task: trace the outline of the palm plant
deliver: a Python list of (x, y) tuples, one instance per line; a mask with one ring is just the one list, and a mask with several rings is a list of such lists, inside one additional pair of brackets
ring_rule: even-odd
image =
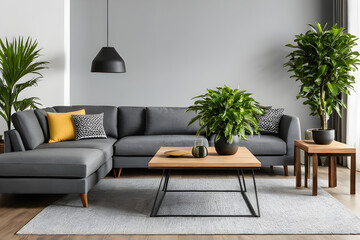
[(303, 104), (310, 105), (311, 115), (320, 117), (321, 127), (322, 130), (327, 129), (327, 123), (329, 116), (334, 110), (341, 116), (340, 106), (346, 107), (341, 98), (341, 94), (350, 94), (350, 90), (354, 88), (355, 78), (350, 72), (357, 70), (357, 66), (360, 62), (358, 58), (359, 52), (353, 51), (353, 47), (357, 45), (356, 41), (358, 38), (348, 33), (344, 34), (344, 28), (338, 28), (335, 24), (331, 29), (327, 29), (326, 24), (323, 28), (319, 23), (316, 23), (317, 29), (311, 25), (311, 29), (304, 34), (296, 35), (295, 41), (295, 45), (289, 44), (285, 45), (295, 50), (288, 55), (289, 61), (285, 64), (293, 74), (292, 77), (301, 82), (300, 90), (296, 98), (306, 98)]
[(194, 102), (194, 105), (188, 107), (187, 111), (194, 111), (198, 115), (192, 119), (189, 124), (190, 125), (198, 120), (200, 127), (197, 133), (198, 137), (205, 128), (207, 137), (212, 133), (218, 134), (215, 141), (218, 141), (223, 135), (227, 140), (227, 142), (231, 144), (234, 136), (239, 136), (241, 140), (246, 141), (246, 133), (251, 135), (258, 134), (259, 130), (257, 121), (254, 115), (260, 115), (264, 114), (263, 110), (259, 107), (259, 103), (251, 97), (252, 94), (240, 89), (232, 89), (226, 86), (222, 87), (219, 87), (215, 90), (207, 89), (208, 93), (192, 98), (195, 99), (199, 99)]
[[(38, 102), (39, 98), (35, 97), (24, 98), (20, 99), (19, 95), (24, 90), (33, 86), (37, 86), (38, 82), (43, 76), (39, 71), (46, 68), (47, 61), (38, 61), (40, 49), (36, 49), (38, 44), (36, 40), (34, 41), (29, 37), (24, 41), (23, 37), (19, 37), (18, 39), (14, 39), (10, 43), (6, 37), (5, 42), (0, 38), (0, 114), (6, 121), (9, 131), (11, 127), (11, 116), (13, 111), (22, 111), (28, 108), (35, 109), (40, 103)], [(29, 80), (23, 81), (19, 81), (29, 74), (33, 75)]]

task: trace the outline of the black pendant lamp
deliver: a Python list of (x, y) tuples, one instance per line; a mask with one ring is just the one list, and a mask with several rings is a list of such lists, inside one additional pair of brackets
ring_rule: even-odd
[(102, 48), (93, 60), (92, 63), (91, 68), (91, 72), (113, 73), (122, 73), (126, 72), (125, 62), (122, 58), (117, 52), (114, 47), (109, 47), (108, 41), (109, 37), (109, 13), (108, 15), (109, 10), (109, 6), (108, 1), (110, 0), (107, 0), (107, 46)]

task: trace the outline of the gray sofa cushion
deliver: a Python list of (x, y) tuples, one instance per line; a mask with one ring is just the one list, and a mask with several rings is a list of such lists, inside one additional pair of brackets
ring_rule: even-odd
[(35, 110), (35, 114), (38, 119), (38, 120), (43, 132), (45, 140), (44, 142), (48, 142), (50, 138), (50, 134), (49, 129), (47, 117), (47, 112), (56, 112), (54, 108), (48, 107), (49, 108), (37, 109)]
[[(250, 136), (251, 135), (246, 135), (247, 141), (240, 141), (240, 142), (239, 146), (243, 146), (249, 149), (252, 154), (255, 155), (269, 156), (278, 155), (283, 155), (287, 154), (287, 149), (286, 151), (287, 146), (285, 141), (280, 137), (276, 135), (262, 135), (261, 134), (260, 139), (258, 135)], [(217, 135), (213, 134), (211, 135), (210, 135), (208, 139), (210, 146), (214, 146), (215, 136)]]
[(27, 111), (17, 112), (12, 115), (12, 121), (15, 128), (18, 132), (19, 132), (24, 144), (25, 148), (25, 149), (30, 150), (34, 149), (45, 141), (44, 135), (39, 122), (33, 110), (25, 110)]
[(113, 145), (116, 141), (116, 139), (114, 138), (107, 138), (105, 139), (87, 139), (75, 141), (67, 141), (52, 143), (45, 143), (38, 146), (37, 149), (49, 149), (60, 148), (64, 149), (73, 148), (96, 149), (102, 151), (105, 159), (110, 159), (113, 155)]
[(146, 127), (145, 134), (148, 135), (180, 134), (183, 135), (187, 134), (192, 135), (196, 134), (197, 130), (200, 128), (197, 122), (194, 123), (188, 127), (188, 125), (191, 119), (197, 115), (193, 112), (185, 112), (187, 108), (171, 107), (148, 107), (146, 110)]
[[(114, 148), (115, 155), (120, 156), (152, 156), (158, 151), (160, 147), (165, 146), (173, 147), (184, 146), (192, 147), (196, 139), (199, 139), (194, 135), (154, 135), (152, 136), (130, 136), (122, 138), (115, 143)], [(199, 138), (203, 139), (205, 146), (208, 146), (208, 140), (203, 136), (199, 136)]]
[(118, 112), (117, 107), (111, 106), (102, 106), (82, 105), (76, 105), (72, 106), (55, 106), (54, 109), (58, 112), (66, 112), (75, 111), (83, 109), (85, 109), (86, 114), (95, 114), (104, 113), (104, 128), (107, 136), (117, 138), (118, 134), (117, 125), (117, 119), (118, 115), (117, 110)]
[(64, 149), (58, 148), (60, 149), (37, 149), (29, 151), (0, 154), (0, 176), (3, 177), (9, 176), (14, 177), (56, 177), (79, 178), (83, 178), (88, 176), (95, 172), (100, 166), (104, 164), (107, 159), (105, 159), (102, 152), (96, 149), (80, 149), (78, 148)]
[(260, 139), (258, 135), (250, 136), (246, 135), (247, 141), (241, 141), (239, 145), (239, 146), (243, 146), (248, 148), (252, 154), (257, 155), (261, 155), (265, 156), (270, 155), (285, 155), (286, 153), (286, 142), (282, 140), (279, 136), (271, 135), (262, 135), (261, 134)]
[(118, 108), (118, 138), (121, 138), (127, 136), (140, 135), (144, 135), (145, 129), (146, 108), (144, 107), (133, 107), (123, 106)]

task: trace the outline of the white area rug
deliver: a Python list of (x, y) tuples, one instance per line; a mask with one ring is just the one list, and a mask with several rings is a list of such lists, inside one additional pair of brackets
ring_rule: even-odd
[[(160, 234), (360, 234), (360, 219), (328, 193), (321, 189), (318, 190), (318, 196), (311, 196), (311, 189), (295, 189), (295, 179), (257, 179), (257, 184), (261, 213), (261, 218), (239, 218), (235, 217), (215, 218), (162, 218), (153, 218), (149, 217), (160, 179), (156, 178), (136, 179), (104, 179), (88, 194), (89, 208), (82, 208), (81, 202), (78, 195), (69, 195), (46, 208), (22, 228), (17, 234)], [(239, 193), (167, 193), (159, 213), (226, 214), (241, 214), (249, 213)], [(238, 179), (182, 179), (174, 178), (169, 181), (169, 189), (239, 189)], [(251, 180), (247, 179), (248, 193), (253, 191)], [(325, 185), (325, 181), (319, 183)]]

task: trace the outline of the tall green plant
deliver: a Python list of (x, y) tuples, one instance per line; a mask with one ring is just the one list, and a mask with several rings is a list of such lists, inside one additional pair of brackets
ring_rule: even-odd
[[(45, 66), (49, 62), (42, 61), (38, 61), (40, 49), (37, 49), (38, 41), (34, 41), (29, 37), (25, 40), (21, 37), (10, 42), (6, 37), (5, 42), (0, 38), (0, 114), (6, 121), (9, 131), (11, 127), (11, 119), (12, 111), (22, 111), (28, 108), (32, 109), (37, 108), (39, 98), (35, 97), (24, 98), (20, 99), (19, 95), (24, 90), (33, 86), (37, 86), (38, 82), (43, 76), (39, 71), (46, 68)], [(29, 79), (31, 80), (19, 81), (24, 77), (30, 74), (33, 76)]]
[(192, 119), (189, 124), (190, 125), (198, 120), (200, 125), (200, 129), (197, 132), (198, 137), (206, 127), (206, 135), (208, 136), (212, 133), (218, 134), (216, 140), (217, 142), (221, 136), (225, 136), (229, 144), (232, 143), (233, 136), (239, 135), (240, 139), (246, 141), (245, 133), (248, 133), (252, 135), (257, 134), (259, 130), (257, 121), (254, 115), (259, 115), (264, 114), (263, 110), (259, 107), (259, 103), (251, 97), (252, 94), (240, 89), (232, 89), (226, 86), (222, 87), (219, 87), (214, 90), (208, 89), (206, 94), (195, 97), (191, 99), (199, 99), (194, 102), (194, 105), (188, 107), (187, 111), (194, 111), (198, 115)]
[(321, 122), (321, 129), (327, 129), (327, 121), (334, 108), (341, 118), (341, 106), (346, 107), (341, 98), (341, 93), (349, 94), (355, 82), (355, 78), (350, 73), (356, 70), (359, 63), (359, 53), (352, 48), (357, 45), (356, 41), (358, 38), (348, 33), (344, 34), (344, 28), (338, 28), (335, 24), (331, 29), (327, 29), (327, 24), (323, 27), (317, 22), (317, 29), (311, 25), (311, 29), (304, 34), (296, 35), (294, 41), (296, 45), (288, 44), (285, 46), (296, 49), (288, 55), (289, 60), (284, 66), (289, 67), (289, 72), (293, 72), (292, 77), (301, 82), (300, 90), (296, 99), (303, 98), (308, 99), (302, 103), (309, 106), (311, 111), (311, 115), (319, 117)]

